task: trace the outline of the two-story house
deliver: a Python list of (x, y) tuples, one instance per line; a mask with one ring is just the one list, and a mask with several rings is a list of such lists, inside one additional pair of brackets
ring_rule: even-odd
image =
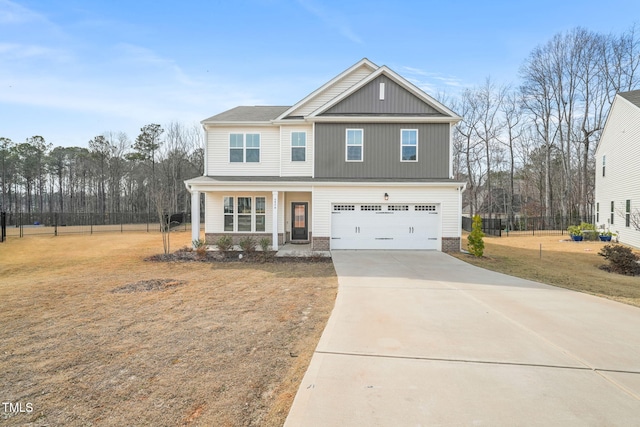
[(640, 89), (617, 94), (612, 105), (595, 154), (596, 162), (595, 191), (596, 213), (596, 224), (601, 228), (607, 229), (618, 234), (619, 241), (640, 248), (640, 230), (635, 229), (640, 218), (640, 150)]
[(192, 195), (193, 240), (199, 239), (199, 202), (201, 192), (205, 198), (205, 237), (208, 244), (214, 244), (219, 236), (229, 234), (237, 241), (244, 236), (271, 237), (274, 249), (286, 242), (311, 242), (313, 250), (358, 249), (425, 249), (456, 251), (460, 249), (461, 194), (465, 184), (452, 179), (452, 127), (462, 118), (386, 66), (378, 66), (367, 59), (362, 59), (293, 106), (240, 106), (201, 121), (206, 134), (204, 175), (185, 182)]

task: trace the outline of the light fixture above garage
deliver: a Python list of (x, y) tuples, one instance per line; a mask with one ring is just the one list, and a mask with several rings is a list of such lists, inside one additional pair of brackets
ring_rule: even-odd
[(385, 201), (389, 200), (389, 194), (385, 192), (384, 195), (384, 199)]

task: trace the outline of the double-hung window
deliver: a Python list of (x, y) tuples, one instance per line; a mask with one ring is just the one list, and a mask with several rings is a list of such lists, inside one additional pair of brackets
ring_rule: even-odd
[(225, 196), (223, 204), (224, 218), (224, 232), (264, 232), (266, 229), (266, 197), (241, 197)]
[(291, 161), (296, 162), (300, 161), (303, 162), (306, 160), (306, 132), (291, 132)]
[(253, 134), (231, 133), (229, 141), (229, 158), (230, 162), (244, 163), (255, 162), (260, 162), (260, 134)]
[(401, 161), (418, 161), (418, 129), (401, 129)]
[(615, 202), (613, 201), (611, 201), (610, 218), (610, 224), (613, 225), (614, 223), (614, 218), (615, 206)]
[(630, 227), (630, 223), (631, 205), (631, 200), (629, 199), (626, 200), (625, 217), (625, 225), (626, 227)]
[(346, 161), (355, 161), (353, 162), (363, 161), (363, 129), (346, 129)]

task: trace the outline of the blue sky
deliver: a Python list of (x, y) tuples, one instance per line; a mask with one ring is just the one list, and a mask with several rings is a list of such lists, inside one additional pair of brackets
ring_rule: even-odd
[(144, 124), (178, 121), (188, 125), (238, 105), (291, 105), (364, 57), (379, 65), (386, 65), (435, 96), (443, 92), (453, 97), (463, 88), (482, 84), (488, 76), (498, 83), (518, 83), (518, 69), (534, 47), (546, 42), (555, 34), (580, 26), (602, 33), (620, 34), (640, 21), (639, 0), (579, 1), (402, 1), (241, 0), (179, 1), (0, 0), (0, 135), (19, 142), (38, 134), (54, 145), (85, 146), (88, 140), (107, 131), (125, 131), (133, 141)]

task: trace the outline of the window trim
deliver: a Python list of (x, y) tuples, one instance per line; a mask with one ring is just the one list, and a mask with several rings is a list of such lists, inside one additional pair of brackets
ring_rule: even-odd
[(625, 206), (625, 227), (629, 228), (630, 226), (631, 203), (631, 199), (626, 199)]
[[(400, 162), (408, 162), (412, 163), (414, 162), (418, 162), (419, 156), (418, 152), (419, 140), (419, 129), (412, 129), (406, 128), (408, 129), (400, 129)], [(403, 143), (403, 131), (415, 131), (416, 140), (415, 149), (415, 160), (403, 160), (403, 149), (405, 146), (409, 147), (413, 147), (413, 145)]]
[[(290, 146), (291, 150), (290, 151), (291, 155), (290, 160), (292, 162), (307, 162), (307, 131), (292, 131), (290, 134)], [(301, 146), (299, 145), (294, 146), (294, 140), (293, 138), (294, 134), (304, 134), (304, 145)], [(303, 149), (304, 153), (303, 160), (295, 160), (293, 154), (295, 149)]]
[[(345, 128), (345, 162), (364, 162), (364, 128)], [(348, 148), (351, 146), (360, 146), (360, 160), (350, 160), (348, 154)], [(360, 135), (360, 144), (349, 144), (349, 131), (359, 131)]]
[[(222, 211), (223, 219), (222, 228), (224, 233), (267, 233), (267, 225), (266, 221), (267, 213), (267, 196), (249, 196), (236, 194), (232, 195), (227, 194), (222, 196)], [(250, 216), (251, 220), (250, 222), (251, 226), (249, 231), (238, 231), (239, 220), (239, 216)], [(250, 199), (251, 210), (250, 213), (240, 213), (238, 207), (239, 199), (246, 198)], [(232, 218), (233, 230), (225, 230), (225, 220), (228, 215)], [(225, 203), (226, 199), (232, 199), (233, 203), (231, 213), (225, 212), (226, 203)], [(263, 216), (264, 230), (258, 231), (257, 228), (257, 218)], [(258, 212), (258, 199), (264, 199), (264, 212)]]
[(614, 219), (615, 205), (615, 201), (611, 201), (611, 205), (610, 220), (610, 225), (614, 225)]
[[(229, 152), (228, 161), (230, 163), (261, 163), (261, 133), (257, 132), (229, 132), (228, 137), (228, 154)], [(247, 135), (257, 135), (258, 139), (258, 147), (247, 147)], [(242, 147), (232, 147), (231, 144), (232, 135), (242, 135)], [(242, 148), (242, 161), (231, 161), (231, 150), (238, 150)], [(247, 150), (257, 150), (258, 154), (258, 161), (247, 161)]]

